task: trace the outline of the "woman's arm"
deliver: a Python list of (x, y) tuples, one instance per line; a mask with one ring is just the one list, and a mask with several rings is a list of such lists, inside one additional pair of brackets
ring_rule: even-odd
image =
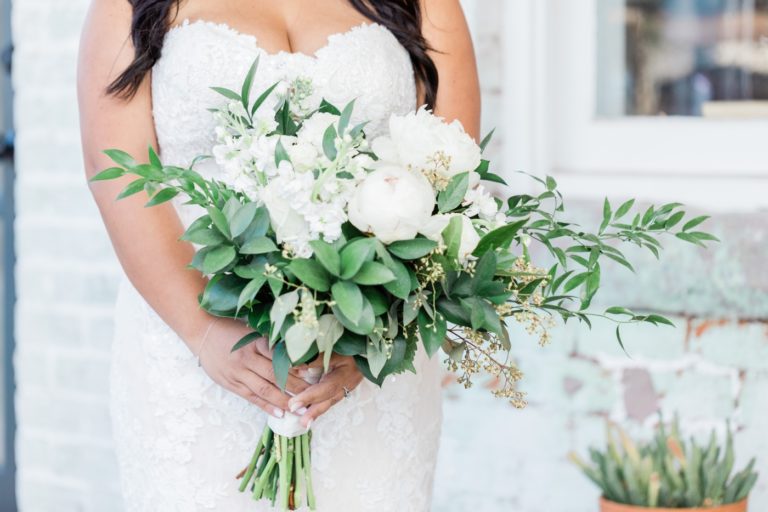
[(450, 121), (458, 119), (469, 134), (478, 141), (480, 136), (480, 89), (474, 48), (468, 26), (459, 0), (422, 0), (422, 32), (432, 50), (429, 54), (435, 63), (439, 76), (439, 85), (434, 113)]
[[(206, 285), (206, 279), (198, 272), (187, 267), (194, 254), (194, 246), (179, 240), (184, 230), (175, 208), (169, 203), (150, 208), (143, 207), (148, 198), (143, 192), (122, 200), (116, 200), (117, 193), (132, 180), (125, 177), (117, 180), (91, 182), (90, 187), (120, 262), (132, 284), (158, 314), (180, 337), (196, 355), (204, 348), (204, 368), (214, 380), (272, 413), (286, 409), (288, 397), (275, 387), (268, 351), (264, 342), (230, 354), (229, 349), (241, 336), (251, 331), (247, 326), (235, 320), (221, 319), (212, 324), (214, 318), (199, 307), (197, 298)], [(90, 177), (113, 164), (101, 151), (108, 148), (119, 148), (137, 157), (147, 154), (148, 144), (157, 147), (151, 108), (150, 77), (146, 77), (135, 96), (126, 100), (106, 93), (107, 86), (132, 62), (134, 53), (129, 34), (132, 9), (127, 0), (93, 0), (82, 35), (78, 69), (78, 97), (80, 109), (81, 134), (86, 175)], [(288, 383), (296, 393), (306, 388), (304, 383), (292, 377)]]

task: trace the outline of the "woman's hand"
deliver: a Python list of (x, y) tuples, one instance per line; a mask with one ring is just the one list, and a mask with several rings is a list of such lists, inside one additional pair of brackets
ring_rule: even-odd
[[(291, 397), (277, 387), (272, 362), (272, 353), (265, 338), (261, 338), (232, 353), (231, 348), (243, 336), (253, 331), (240, 321), (219, 318), (211, 327), (198, 352), (202, 366), (208, 375), (219, 385), (253, 403), (269, 414), (279, 418), (283, 417), (289, 406), (288, 402)], [(286, 388), (291, 394), (299, 394), (308, 389), (309, 384), (296, 376), (296, 370), (289, 373)]]
[[(314, 420), (326, 412), (334, 405), (345, 398), (345, 389), (349, 392), (356, 388), (362, 380), (363, 376), (357, 367), (353, 357), (334, 354), (331, 358), (328, 372), (324, 374), (319, 383), (312, 385), (289, 400), (289, 410), (302, 416), (301, 421), (304, 426), (308, 428)], [(322, 361), (318, 359), (312, 366), (322, 365)]]

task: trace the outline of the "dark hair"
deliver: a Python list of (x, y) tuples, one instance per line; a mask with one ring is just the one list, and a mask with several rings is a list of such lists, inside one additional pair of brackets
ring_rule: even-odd
[[(373, 22), (383, 25), (392, 32), (399, 42), (409, 53), (416, 78), (423, 90), (428, 108), (434, 108), (439, 81), (437, 68), (427, 52), (431, 50), (421, 31), (422, 18), (420, 0), (347, 0), (355, 9)], [(107, 93), (130, 99), (137, 91), (147, 74), (160, 57), (162, 49), (163, 39), (178, 11), (180, 0), (129, 0), (133, 9), (131, 28), (131, 38), (135, 51), (134, 61), (108, 86)]]

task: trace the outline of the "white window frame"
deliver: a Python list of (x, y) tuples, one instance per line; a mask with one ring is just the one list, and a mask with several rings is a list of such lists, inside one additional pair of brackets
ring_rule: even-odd
[[(597, 0), (510, 0), (502, 3), (504, 26), (501, 51), (505, 53), (503, 108), (496, 119), (485, 119), (489, 126), (503, 123), (504, 149), (503, 162), (505, 169), (525, 169), (540, 175), (552, 174), (570, 197), (597, 199), (606, 196), (621, 198), (627, 196), (657, 202), (677, 200), (712, 211), (751, 211), (768, 208), (768, 119), (742, 119), (720, 120), (690, 117), (639, 117), (601, 118), (596, 115), (597, 57)], [(464, 1), (470, 21), (472, 10), (484, 8), (482, 0)]]

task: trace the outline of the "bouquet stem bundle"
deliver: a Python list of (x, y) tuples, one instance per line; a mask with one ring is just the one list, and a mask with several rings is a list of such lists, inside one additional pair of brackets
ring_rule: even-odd
[(305, 501), (310, 510), (315, 510), (315, 500), (311, 477), (310, 432), (294, 437), (289, 437), (276, 434), (266, 425), (249, 464), (238, 477), (242, 479), (239, 489), (240, 492), (250, 491), (254, 500), (268, 499), (282, 511), (298, 509)]

